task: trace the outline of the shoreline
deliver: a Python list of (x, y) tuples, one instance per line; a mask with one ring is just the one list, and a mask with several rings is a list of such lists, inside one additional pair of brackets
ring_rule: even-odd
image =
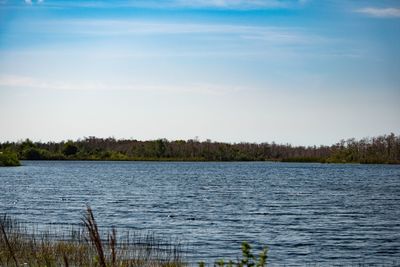
[(347, 165), (351, 164), (356, 165), (400, 165), (400, 162), (346, 162), (331, 162), (309, 161), (297, 161), (275, 160), (224, 160), (218, 161), (212, 160), (208, 160), (178, 159), (174, 158), (158, 159), (149, 159), (144, 159), (21, 159), (20, 162), (28, 161), (32, 161), (39, 162), (43, 161), (66, 162), (72, 162), (76, 161), (87, 162), (159, 162), (194, 163), (253, 163), (296, 163), (313, 164), (330, 165), (337, 165), (342, 164)]
[(15, 154), (19, 160), (53, 160), (136, 161), (171, 162), (255, 162), (260, 161), (283, 162), (312, 163), (332, 163), (387, 164), (400, 164), (400, 135), (391, 134), (370, 138), (342, 140), (336, 144), (315, 146), (293, 146), (289, 144), (265, 143), (231, 143), (191, 140), (172, 140), (162, 139), (143, 141), (132, 139), (123, 139), (90, 137), (82, 139), (57, 142), (34, 142), (28, 139), (17, 142), (0, 142), (0, 152)]

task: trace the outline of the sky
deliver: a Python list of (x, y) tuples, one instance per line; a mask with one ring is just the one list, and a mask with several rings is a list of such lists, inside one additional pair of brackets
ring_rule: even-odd
[(330, 145), (342, 139), (370, 137), (390, 133), (400, 134), (400, 0), (170, 0), (61, 1), (53, 0), (0, 0), (0, 141), (16, 141), (28, 138), (35, 141), (56, 141), (94, 136), (151, 140), (161, 138), (210, 140), (229, 142), (266, 142), (289, 143), (295, 145)]

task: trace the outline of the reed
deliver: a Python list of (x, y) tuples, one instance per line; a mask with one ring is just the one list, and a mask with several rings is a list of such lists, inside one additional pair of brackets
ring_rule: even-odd
[(92, 210), (88, 207), (82, 219), (82, 225), (68, 232), (52, 231), (40, 231), (32, 229), (7, 216), (2, 216), (0, 220), (0, 266), (30, 266), (34, 267), (44, 266), (48, 267), (59, 266), (68, 266), (85, 267), (91, 266), (108, 267), (134, 267), (138, 266), (153, 267), (163, 266), (168, 267), (174, 267), (185, 266), (182, 249), (179, 243), (165, 242), (158, 239), (152, 234), (125, 233), (125, 237), (119, 237), (115, 228), (108, 231), (99, 228), (93, 214)]

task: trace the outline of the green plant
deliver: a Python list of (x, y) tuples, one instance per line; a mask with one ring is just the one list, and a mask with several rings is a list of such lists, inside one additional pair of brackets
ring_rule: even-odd
[[(252, 253), (252, 249), (251, 245), (247, 242), (242, 242), (241, 246), (242, 254), (242, 258), (237, 260), (236, 262), (231, 260), (227, 261), (223, 259), (218, 260), (214, 262), (214, 266), (217, 267), (225, 267), (223, 266), (230, 267), (234, 267), (232, 266), (241, 267), (265, 267), (267, 264), (267, 258), (268, 248), (264, 247), (261, 251), (258, 257), (257, 257)], [(201, 261), (198, 264), (199, 267), (204, 267), (205, 263)]]
[(88, 267), (97, 267), (101, 266), (110, 267), (178, 267), (185, 266), (181, 256), (181, 250), (178, 243), (178, 245), (162, 241), (155, 238), (154, 235), (146, 235), (125, 233), (125, 238), (118, 237), (116, 230), (106, 231), (102, 230), (97, 224), (92, 211), (89, 206), (83, 218), (83, 228), (74, 229), (69, 232), (52, 231), (48, 230), (38, 232), (34, 230), (30, 230), (16, 221), (8, 217), (4, 216), (0, 216), (0, 266), (18, 266), (22, 263), (28, 266), (37, 267), (45, 266), (48, 267), (65, 266)]
[(77, 149), (79, 148), (75, 145), (70, 141), (68, 142), (64, 145), (64, 149), (63, 149), (62, 153), (67, 156), (71, 156), (77, 154), (79, 149)]
[(16, 153), (11, 151), (0, 151), (0, 166), (20, 166), (20, 163)]

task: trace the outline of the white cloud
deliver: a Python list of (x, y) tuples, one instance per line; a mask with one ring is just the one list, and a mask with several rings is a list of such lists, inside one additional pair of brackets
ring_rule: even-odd
[[(33, 5), (35, 3), (31, 0), (24, 0), (25, 4), (29, 5)], [(44, 0), (37, 0), (36, 2), (37, 4), (41, 4), (44, 3)], [(5, 0), (4, 2), (6, 2)]]
[(307, 44), (324, 42), (324, 38), (312, 34), (301, 28), (261, 26), (255, 26), (228, 24), (187, 23), (180, 23), (131, 20), (87, 19), (77, 20), (55, 20), (43, 22), (37, 22), (37, 27), (40, 32), (54, 32), (68, 34), (77, 34), (99, 36), (122, 36), (145, 35), (178, 34), (182, 35), (189, 34), (206, 35), (231, 36), (235, 38), (245, 39), (262, 40), (267, 41), (271, 44)]
[[(246, 10), (253, 9), (264, 9), (287, 8), (292, 8), (309, 2), (311, 0), (165, 0), (161, 1), (155, 0), (144, 0), (126, 1), (122, 0), (108, 1), (69, 1), (61, 0), (59, 1), (46, 1), (46, 6), (49, 7), (65, 8), (74, 7), (99, 8), (108, 8), (112, 7), (127, 8), (135, 8), (139, 7), (156, 9), (171, 8), (183, 8), (204, 9), (202, 8), (221, 9)], [(34, 0), (24, 0), (28, 4), (33, 4)], [(44, 3), (44, 0), (37, 0), (38, 4)]]
[(364, 7), (366, 8), (357, 9), (356, 12), (364, 14), (368, 16), (380, 18), (400, 18), (400, 8), (391, 8), (393, 7), (387, 8), (382, 8), (368, 7)]
[(35, 80), (29, 77), (18, 76), (12, 75), (3, 75), (1, 76), (0, 77), (0, 86), (18, 87), (27, 86), (38, 85), (35, 81)]
[(54, 90), (77, 91), (130, 91), (143, 92), (166, 93), (175, 93), (180, 94), (185, 93), (194, 94), (217, 95), (224, 95), (230, 92), (234, 92), (242, 90), (243, 88), (227, 86), (216, 84), (199, 83), (176, 85), (161, 85), (148, 83), (148, 84), (129, 82), (119, 83), (84, 81), (65, 82), (63, 81), (46, 81), (28, 76), (14, 75), (0, 75), (0, 87), (42, 90)]
[(288, 4), (282, 1), (272, 0), (176, 0), (172, 1), (173, 5), (185, 7), (196, 7), (194, 8), (210, 7), (230, 9), (234, 9), (238, 8), (241, 9), (264, 8), (271, 8), (284, 7)]

